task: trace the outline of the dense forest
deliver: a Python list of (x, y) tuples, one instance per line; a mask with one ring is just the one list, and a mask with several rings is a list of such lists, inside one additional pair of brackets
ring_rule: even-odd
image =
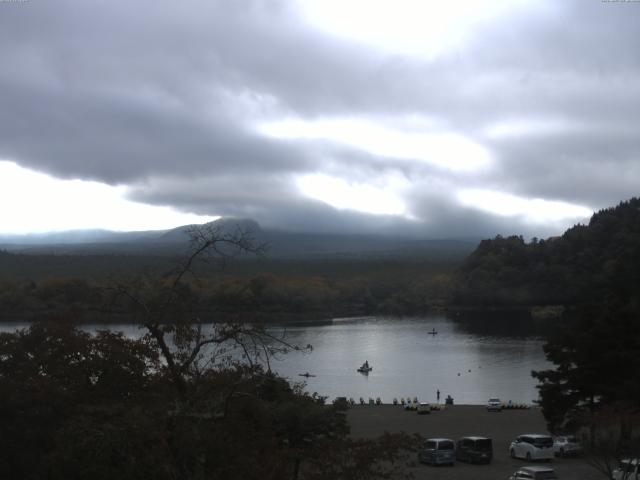
[(453, 297), (453, 304), (479, 306), (501, 306), (578, 305), (590, 298), (604, 298), (611, 289), (640, 292), (640, 199), (634, 198), (615, 207), (602, 210), (593, 215), (588, 225), (577, 225), (567, 230), (562, 236), (541, 240), (534, 238), (528, 243), (520, 236), (501, 237), (482, 241), (476, 250), (465, 260), (460, 268)]
[[(635, 198), (616, 207), (595, 213), (588, 226), (573, 227), (557, 240), (542, 246), (528, 244), (526, 259), (542, 254), (548, 268), (555, 268), (563, 273), (555, 283), (559, 291), (558, 300), (567, 302), (561, 319), (548, 334), (544, 350), (547, 358), (555, 367), (551, 369), (532, 373), (538, 379), (542, 408), (550, 430), (588, 433), (588, 447), (591, 463), (610, 479), (612, 466), (623, 458), (637, 458), (640, 453), (640, 385), (637, 378), (640, 365), (640, 200)], [(521, 285), (527, 285), (523, 278)]]
[[(219, 319), (231, 317), (254, 321), (316, 321), (338, 316), (378, 314), (417, 314), (436, 308), (443, 308), (450, 300), (455, 264), (450, 262), (411, 258), (365, 259), (333, 259), (315, 260), (250, 258), (236, 259), (224, 265), (218, 263), (202, 264), (183, 286), (183, 293), (191, 299), (193, 310), (201, 312), (201, 318)], [(31, 255), (3, 252), (0, 256), (3, 275), (0, 279), (0, 320), (32, 320), (45, 316), (52, 311), (69, 313), (80, 322), (114, 322), (127, 321), (127, 310), (114, 293), (114, 286), (135, 278), (157, 277), (167, 272), (181, 260), (176, 257), (154, 257), (111, 255)]]
[(635, 198), (595, 213), (587, 225), (577, 225), (567, 230), (562, 236), (541, 240), (535, 238), (527, 243), (521, 236), (501, 237), (482, 241), (478, 247), (462, 264), (458, 270), (451, 298), (454, 304), (469, 308), (507, 309), (557, 306), (557, 320), (547, 325), (544, 352), (553, 369), (531, 372), (539, 382), (540, 403), (550, 431), (556, 433), (580, 433), (589, 439), (586, 446), (589, 461), (610, 479), (613, 466), (621, 459), (637, 457), (640, 453), (640, 388), (637, 379), (640, 366), (640, 198)]

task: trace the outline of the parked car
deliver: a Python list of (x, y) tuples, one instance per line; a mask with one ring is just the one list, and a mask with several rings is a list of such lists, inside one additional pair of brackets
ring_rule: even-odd
[(453, 465), (455, 461), (455, 444), (453, 440), (444, 438), (430, 438), (425, 441), (418, 453), (418, 458), (420, 462), (434, 465), (443, 464)]
[(553, 446), (553, 439), (549, 435), (537, 434), (527, 434), (525, 435), (521, 435), (512, 442), (510, 448), (510, 456), (513, 458), (522, 458), (528, 461), (535, 460), (550, 460), (554, 457)]
[(577, 438), (577, 437), (569, 435), (570, 436), (558, 436), (554, 438), (553, 449), (555, 456), (563, 457), (565, 456), (578, 455), (582, 453), (582, 446)]
[(613, 471), (612, 480), (635, 480), (640, 479), (640, 458), (636, 458), (634, 459), (625, 459), (621, 461), (619, 467)]
[(456, 460), (472, 463), (490, 463), (493, 456), (492, 440), (486, 437), (472, 436), (460, 438), (456, 444)]
[(488, 402), (486, 407), (487, 411), (491, 412), (492, 411), (501, 411), (502, 409), (502, 404), (499, 398), (490, 398)]
[(541, 466), (525, 466), (521, 467), (509, 477), (509, 480), (518, 480), (522, 479), (535, 480), (554, 480), (558, 478), (553, 468)]
[(430, 414), (431, 410), (431, 405), (428, 403), (420, 403), (417, 408), (417, 413), (422, 415), (423, 414)]

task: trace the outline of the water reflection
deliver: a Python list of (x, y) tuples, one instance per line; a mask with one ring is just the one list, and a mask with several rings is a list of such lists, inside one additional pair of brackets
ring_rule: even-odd
[[(492, 330), (480, 333), (478, 323), (470, 332), (465, 323), (454, 322), (441, 315), (416, 319), (382, 318), (368, 319), (353, 323), (341, 322), (329, 326), (307, 327), (292, 327), (287, 330), (288, 341), (301, 344), (311, 343), (315, 349), (308, 356), (293, 352), (274, 364), (275, 370), (292, 380), (300, 380), (299, 373), (308, 372), (317, 376), (306, 380), (308, 390), (332, 397), (339, 396), (373, 398), (380, 396), (389, 403), (394, 397), (418, 396), (423, 401), (436, 401), (436, 390), (441, 390), (443, 399), (449, 393), (457, 403), (485, 403), (489, 397), (498, 397), (516, 402), (530, 402), (538, 397), (534, 379), (530, 375), (531, 370), (548, 368), (542, 349), (542, 338), (526, 336), (522, 330), (509, 331), (507, 324), (501, 326), (505, 334), (496, 334)], [(367, 359), (374, 369), (367, 377), (355, 371)], [(433, 328), (437, 331), (436, 335), (428, 334)]]
[(532, 320), (528, 311), (511, 310), (501, 311), (460, 311), (449, 314), (447, 317), (462, 333), (503, 338), (526, 337), (542, 337), (549, 328), (548, 322), (536, 320)]

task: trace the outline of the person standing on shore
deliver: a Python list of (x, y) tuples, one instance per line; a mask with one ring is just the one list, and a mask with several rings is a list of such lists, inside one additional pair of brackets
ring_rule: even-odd
[(440, 401), (440, 392), (438, 388), (437, 393), (437, 403), (441, 402)]

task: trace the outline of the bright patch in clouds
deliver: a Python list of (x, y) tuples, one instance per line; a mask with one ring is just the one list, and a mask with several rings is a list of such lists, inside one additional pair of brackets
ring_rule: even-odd
[(542, 135), (547, 136), (555, 134), (563, 134), (579, 127), (575, 124), (571, 125), (568, 121), (558, 118), (539, 119), (513, 119), (492, 124), (485, 128), (484, 132), (487, 137), (491, 139), (500, 139), (515, 138), (527, 136)]
[(502, 216), (521, 217), (526, 221), (540, 224), (563, 221), (570, 219), (583, 219), (592, 215), (593, 210), (583, 206), (557, 201), (538, 199), (530, 199), (519, 197), (509, 194), (489, 190), (477, 189), (466, 189), (458, 192), (458, 199), (465, 206)]
[(406, 206), (396, 189), (401, 188), (403, 182), (397, 178), (390, 179), (389, 184), (383, 187), (353, 182), (348, 182), (340, 178), (322, 174), (310, 174), (302, 176), (297, 179), (297, 184), (302, 193), (307, 196), (325, 203), (341, 210), (352, 210), (365, 213), (387, 215), (400, 215), (410, 218), (406, 210)]
[(300, 0), (299, 5), (303, 15), (309, 23), (329, 33), (369, 45), (386, 52), (420, 56), (430, 58), (459, 46), (467, 41), (473, 29), (486, 22), (511, 12), (525, 2), (516, 0), (466, 0), (444, 1), (410, 0)]
[(376, 155), (407, 160), (417, 160), (444, 169), (454, 171), (473, 171), (490, 165), (491, 161), (488, 151), (480, 145), (458, 134), (439, 132), (419, 132), (414, 129), (401, 130), (362, 119), (326, 119), (317, 121), (287, 120), (265, 123), (257, 127), (260, 132), (271, 137), (283, 139), (298, 139), (325, 140), (340, 143)]
[(126, 200), (126, 188), (110, 186), (102, 183), (78, 180), (59, 180), (44, 174), (20, 167), (14, 163), (0, 160), (0, 233), (31, 233), (77, 229), (143, 230), (164, 229), (192, 223), (202, 223), (214, 220), (218, 217), (207, 217), (182, 213), (168, 207), (146, 205)]

